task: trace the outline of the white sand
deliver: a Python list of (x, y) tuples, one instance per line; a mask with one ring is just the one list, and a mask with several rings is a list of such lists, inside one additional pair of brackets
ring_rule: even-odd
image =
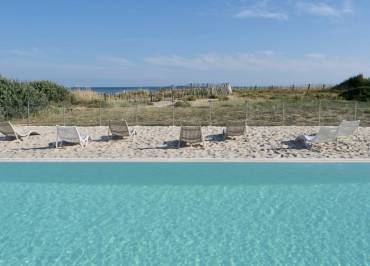
[(69, 145), (55, 150), (54, 146), (56, 135), (56, 127), (27, 127), (40, 132), (41, 136), (32, 136), (20, 143), (4, 140), (3, 136), (0, 137), (0, 159), (57, 159), (61, 158), (66, 159), (123, 159), (189, 159), (193, 158), (206, 159), (283, 159), (287, 158), (302, 159), (370, 159), (370, 128), (361, 128), (352, 142), (324, 145), (320, 151), (310, 150), (297, 147), (292, 141), (299, 134), (309, 134), (317, 132), (318, 128), (312, 127), (248, 127), (248, 141), (244, 137), (223, 141), (221, 135), (222, 127), (203, 127), (203, 132), (206, 138), (206, 148), (196, 147), (186, 147), (177, 149), (177, 143), (180, 127), (151, 127), (139, 126), (135, 128), (138, 134), (135, 138), (120, 140), (107, 140), (107, 127), (80, 127), (81, 131), (88, 132), (92, 139), (89, 145), (83, 149), (78, 145)]

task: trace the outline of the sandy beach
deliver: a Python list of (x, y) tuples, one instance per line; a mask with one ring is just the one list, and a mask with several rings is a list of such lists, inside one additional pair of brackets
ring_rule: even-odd
[(40, 135), (32, 136), (19, 143), (15, 141), (8, 141), (1, 135), (0, 140), (0, 159), (92, 159), (101, 160), (168, 159), (223, 159), (228, 160), (261, 159), (370, 159), (370, 128), (360, 128), (358, 133), (351, 142), (339, 142), (335, 144), (325, 144), (318, 150), (310, 150), (302, 147), (294, 142), (295, 137), (300, 134), (311, 134), (317, 132), (318, 128), (314, 127), (300, 127), (296, 126), (282, 127), (248, 127), (247, 141), (243, 136), (224, 141), (221, 135), (222, 127), (202, 127), (206, 142), (206, 148), (198, 146), (177, 148), (180, 127), (166, 127), (140, 126), (134, 127), (137, 132), (137, 136), (133, 138), (120, 140), (109, 140), (107, 136), (107, 127), (79, 127), (81, 131), (89, 134), (92, 139), (86, 148), (82, 148), (78, 145), (66, 145), (61, 148), (55, 149), (56, 127), (47, 126), (23, 127), (37, 131)]

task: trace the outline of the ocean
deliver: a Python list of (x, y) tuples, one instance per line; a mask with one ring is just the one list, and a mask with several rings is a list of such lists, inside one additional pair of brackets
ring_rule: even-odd
[(157, 91), (164, 88), (169, 88), (171, 87), (157, 86), (149, 86), (145, 87), (81, 87), (72, 87), (71, 90), (91, 90), (96, 92), (101, 93), (113, 94), (125, 91), (143, 90), (156, 91)]

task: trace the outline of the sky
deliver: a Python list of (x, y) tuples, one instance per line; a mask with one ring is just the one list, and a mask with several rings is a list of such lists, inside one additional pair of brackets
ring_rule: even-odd
[(67, 86), (151, 86), (178, 85), (192, 83), (208, 83), (229, 82), (233, 85), (281, 85), (319, 83), (333, 84), (360, 73), (370, 77), (370, 15), (370, 0), (259, 0), (196, 0), (178, 1), (152, 0), (142, 1), (138, 0), (106, 1), (95, 0), (31, 1), (7, 0), (1, 2), (0, 31), (0, 75), (20, 80), (52, 80)]

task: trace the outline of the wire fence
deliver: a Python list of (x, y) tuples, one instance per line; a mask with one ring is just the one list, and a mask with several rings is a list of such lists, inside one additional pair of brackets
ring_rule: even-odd
[(0, 120), (10, 120), (17, 124), (34, 126), (49, 125), (106, 126), (109, 120), (115, 120), (126, 119), (130, 125), (166, 126), (199, 125), (205, 126), (209, 125), (222, 126), (229, 122), (245, 120), (249, 126), (304, 126), (337, 125), (343, 120), (361, 120), (361, 126), (370, 126), (370, 103), (347, 101), (331, 101), (327, 100), (307, 101), (254, 101), (234, 100), (230, 101), (208, 100), (200, 102), (193, 102), (190, 107), (179, 107), (171, 102), (157, 106), (138, 104), (131, 104), (127, 106), (101, 107), (66, 106), (49, 106), (42, 109), (30, 104), (17, 111), (17, 117), (10, 119), (3, 112), (0, 106)]

